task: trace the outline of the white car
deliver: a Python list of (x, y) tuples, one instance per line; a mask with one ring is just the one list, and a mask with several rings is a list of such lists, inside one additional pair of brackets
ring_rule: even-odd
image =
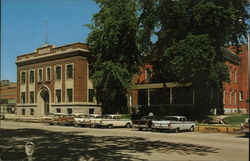
[(73, 123), (75, 127), (82, 126), (86, 125), (85, 124), (85, 120), (88, 118), (88, 114), (80, 113), (73, 113), (74, 119), (74, 123)]
[(121, 116), (123, 115), (103, 115), (103, 116), (97, 119), (92, 120), (91, 123), (92, 127), (106, 127), (110, 128), (115, 127), (123, 127), (130, 128), (132, 125), (132, 121), (130, 119), (126, 119)]
[(196, 124), (194, 122), (188, 121), (187, 122), (187, 118), (184, 116), (164, 116), (162, 120), (158, 121), (154, 121), (153, 119), (151, 128), (154, 132), (154, 130), (169, 130), (177, 132), (187, 130), (194, 131)]

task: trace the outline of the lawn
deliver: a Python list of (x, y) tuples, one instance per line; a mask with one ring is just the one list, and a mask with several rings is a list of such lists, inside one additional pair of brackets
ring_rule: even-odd
[(227, 117), (223, 119), (227, 124), (236, 125), (241, 125), (239, 124), (244, 123), (246, 118), (249, 118), (249, 115), (247, 114), (240, 114), (242, 115), (236, 114), (238, 115), (230, 115)]

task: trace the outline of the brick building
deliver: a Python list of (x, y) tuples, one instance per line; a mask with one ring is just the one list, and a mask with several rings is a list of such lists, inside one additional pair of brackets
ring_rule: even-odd
[(249, 113), (249, 93), (248, 66), (248, 46), (243, 44), (240, 48), (240, 52), (236, 56), (236, 50), (232, 47), (227, 48), (231, 55), (227, 60), (226, 64), (229, 66), (230, 70), (230, 82), (228, 83), (224, 83), (223, 100), (224, 107), (225, 113), (235, 113), (240, 112), (245, 113)]
[(100, 108), (95, 99), (93, 86), (89, 78), (89, 52), (86, 45), (82, 43), (75, 43), (57, 47), (50, 45), (45, 45), (28, 54), (18, 56), (16, 61), (17, 67), (17, 115), (28, 115), (41, 116), (50, 113), (100, 113)]
[(16, 106), (16, 96), (17, 84), (9, 81), (10, 80), (2, 80), (0, 83), (0, 113), (14, 113), (14, 110)]

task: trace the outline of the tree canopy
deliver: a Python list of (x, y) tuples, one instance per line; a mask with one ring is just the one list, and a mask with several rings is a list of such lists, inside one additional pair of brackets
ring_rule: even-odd
[(94, 60), (93, 63), (93, 76), (92, 78), (94, 86), (96, 89), (97, 99), (102, 105), (103, 113), (108, 113), (123, 112), (126, 105), (126, 94), (132, 80), (132, 76), (138, 69), (139, 63), (139, 53), (137, 40), (138, 24), (137, 9), (135, 0), (117, 0), (113, 1), (107, 0), (99, 0), (95, 1), (99, 4), (100, 11), (93, 16), (93, 24), (88, 26), (92, 30), (88, 37), (88, 44)]

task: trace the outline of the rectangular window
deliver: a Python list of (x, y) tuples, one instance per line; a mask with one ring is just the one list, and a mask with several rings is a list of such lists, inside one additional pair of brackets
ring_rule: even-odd
[(68, 114), (72, 114), (72, 108), (68, 108), (67, 110)]
[(231, 106), (232, 102), (232, 91), (230, 91), (229, 96), (229, 103)]
[(57, 113), (61, 113), (61, 109), (59, 108), (57, 108), (56, 111)]
[(56, 90), (56, 102), (59, 103), (61, 102), (61, 90)]
[(30, 71), (30, 83), (34, 83), (34, 71)]
[(34, 109), (30, 109), (30, 115), (34, 115)]
[(30, 92), (30, 103), (33, 104), (34, 102), (34, 91)]
[(47, 81), (50, 81), (51, 79), (51, 68), (47, 68)]
[(89, 92), (89, 96), (88, 101), (90, 102), (94, 102), (95, 93), (94, 89), (89, 89), (88, 92)]
[(67, 89), (67, 102), (72, 102), (73, 100), (73, 94), (72, 89)]
[(237, 93), (235, 91), (234, 96), (234, 104), (237, 105)]
[(38, 79), (40, 83), (43, 79), (42, 76), (42, 69), (39, 69), (38, 72)]
[(236, 70), (234, 76), (235, 76), (235, 80), (234, 78), (235, 83), (237, 83), (237, 72)]
[(22, 115), (25, 115), (25, 109), (22, 109)]
[(21, 72), (21, 83), (24, 84), (25, 84), (25, 79), (26, 75), (25, 72)]
[(73, 65), (67, 65), (67, 78), (73, 78)]
[(21, 104), (25, 104), (26, 99), (25, 98), (25, 92), (21, 92)]
[(243, 101), (243, 91), (240, 91), (239, 94), (239, 100), (242, 101)]
[(56, 80), (61, 80), (61, 67), (56, 67)]
[(94, 114), (94, 108), (90, 108), (89, 110), (89, 114)]
[(223, 90), (223, 104), (225, 104), (225, 98), (226, 92), (227, 91)]

